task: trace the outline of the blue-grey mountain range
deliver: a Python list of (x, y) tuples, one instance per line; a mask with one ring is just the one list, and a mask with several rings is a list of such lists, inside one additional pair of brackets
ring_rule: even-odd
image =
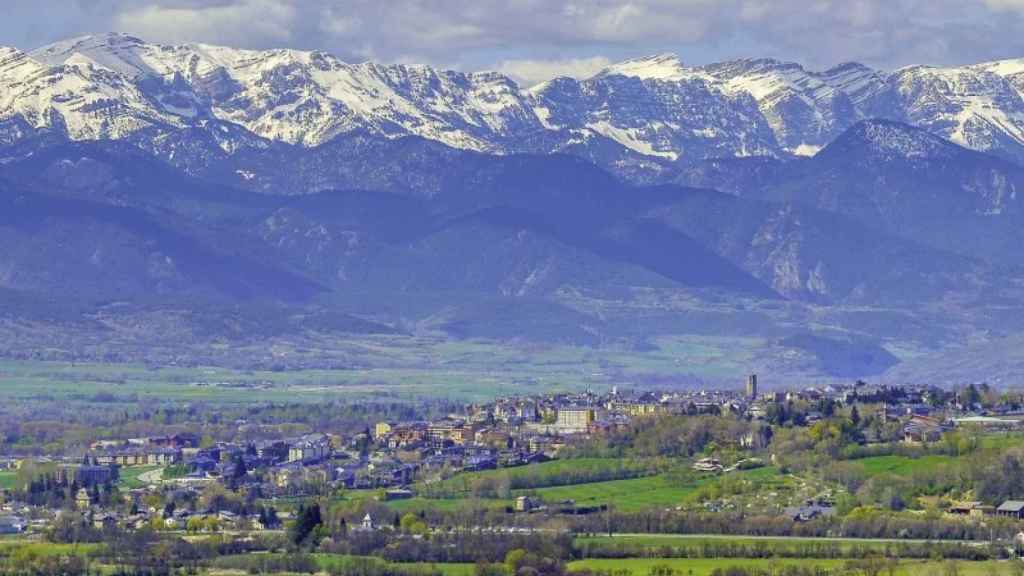
[[(349, 64), (321, 52), (239, 50), (198, 44), (163, 46), (112, 33), (73, 39), (29, 52), (0, 47), (0, 354), (21, 357), (141, 360), (148, 343), (174, 357), (168, 334), (240, 347), (317, 332), (344, 334), (441, 335), (447, 338), (645, 349), (665, 333), (747, 338), (782, 358), (797, 357), (801, 376), (934, 379), (917, 359), (1003, 349), (1023, 333), (1024, 213), (1016, 194), (1024, 188), (1024, 59), (945, 69), (920, 66), (885, 72), (850, 63), (822, 72), (762, 58), (689, 68), (671, 54), (621, 62), (587, 79), (557, 78), (526, 89), (498, 73), (464, 73), (407, 65)], [(1017, 366), (1003, 356), (947, 378), (999, 379), (1011, 376)], [(40, 345), (74, 336), (126, 343), (121, 347)], [(766, 365), (784, 372), (795, 364), (781, 360)]]

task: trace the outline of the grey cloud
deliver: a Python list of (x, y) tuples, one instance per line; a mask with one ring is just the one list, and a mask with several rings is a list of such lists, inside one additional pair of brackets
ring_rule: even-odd
[(544, 60), (520, 59), (506, 60), (501, 62), (496, 66), (496, 70), (509, 76), (527, 86), (539, 83), (556, 77), (565, 76), (581, 79), (589, 77), (611, 64), (611, 60), (605, 57), (591, 57), (587, 58), (554, 59)]
[(613, 59), (669, 51), (677, 52), (686, 61), (696, 63), (745, 56), (768, 56), (797, 61), (818, 68), (853, 59), (887, 69), (913, 63), (952, 64), (1024, 55), (1024, 39), (1019, 32), (1024, 21), (1024, 0), (354, 0), (76, 0), (9, 0), (4, 20), (0, 25), (0, 43), (32, 48), (74, 34), (118, 29), (160, 42), (198, 41), (254, 48), (289, 47), (326, 50), (350, 61), (372, 59), (390, 62), (420, 62), (466, 69), (500, 68), (532, 82), (544, 70), (581, 74), (601, 58)]

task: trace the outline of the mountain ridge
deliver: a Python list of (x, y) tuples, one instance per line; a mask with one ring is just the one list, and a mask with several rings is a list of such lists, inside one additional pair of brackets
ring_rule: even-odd
[(1022, 333), (1024, 211), (1016, 195), (1024, 186), (1016, 129), (1020, 113), (1018, 62), (1004, 61), (954, 69), (911, 68), (885, 73), (851, 62), (820, 72), (772, 59), (748, 59), (693, 67), (668, 54), (617, 63), (586, 79), (558, 78), (526, 90), (499, 73), (468, 73), (405, 65), (349, 64), (322, 52), (237, 50), (205, 45), (160, 46), (121, 34), (79, 38), (31, 52), (0, 49), (0, 237), (10, 249), (0, 254), (0, 290), (14, 301), (0, 307), (0, 326), (15, 327), (3, 350), (31, 357), (59, 333), (49, 319), (69, 317), (83, 341), (103, 341), (97, 322), (130, 341), (134, 360), (153, 344), (173, 359), (178, 334), (207, 349), (206, 333), (239, 345), (268, 339), (302, 350), (288, 366), (340, 361), (312, 342), (379, 333), (636, 350), (682, 334), (739, 339), (772, 358), (767, 366), (835, 376), (856, 374), (855, 357), (876, 358), (862, 369), (876, 375), (915, 351), (932, 351)]
[[(75, 139), (124, 139), (150, 145), (156, 140), (177, 138), (174, 131), (203, 132), (223, 154), (282, 143), (314, 148), (338, 137), (363, 132), (386, 138), (419, 136), (457, 148), (487, 153), (566, 153), (579, 155), (633, 181), (655, 181), (676, 164), (689, 164), (710, 158), (761, 155), (783, 158), (812, 155), (860, 119), (880, 118), (909, 123), (968, 147), (1024, 161), (1024, 60), (1006, 60), (949, 68), (915, 66), (884, 73), (856, 63), (841, 64), (822, 72), (809, 71), (797, 63), (755, 58), (689, 67), (673, 54), (637, 58), (610, 65), (587, 79), (556, 78), (527, 89), (498, 72), (459, 72), (420, 65), (350, 64), (324, 52), (283, 49), (258, 51), (200, 44), (158, 45), (127, 35), (112, 33), (74, 38), (27, 52), (9, 47), (0, 52), (0, 138), (8, 143), (49, 131)], [(173, 159), (174, 150), (163, 149), (164, 158)]]

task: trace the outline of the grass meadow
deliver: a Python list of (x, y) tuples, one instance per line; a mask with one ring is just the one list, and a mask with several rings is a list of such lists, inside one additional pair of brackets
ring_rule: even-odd
[[(717, 569), (725, 570), (730, 567), (761, 568), (771, 571), (790, 566), (819, 567), (831, 570), (839, 570), (848, 565), (846, 560), (807, 559), (645, 559), (590, 559), (574, 562), (569, 565), (570, 569), (579, 570), (625, 571), (633, 576), (648, 576), (654, 567), (670, 567), (678, 576), (709, 576)], [(1001, 574), (1013, 574), (1009, 562), (958, 562), (956, 566), (958, 576), (997, 576)], [(923, 576), (949, 574), (948, 564), (923, 561), (903, 561), (895, 568), (894, 576)], [(890, 574), (886, 570), (879, 573)], [(865, 572), (853, 572), (860, 575)]]

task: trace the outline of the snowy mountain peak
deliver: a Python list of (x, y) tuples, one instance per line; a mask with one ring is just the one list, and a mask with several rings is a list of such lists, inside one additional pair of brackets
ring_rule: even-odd
[(315, 147), (342, 135), (361, 134), (382, 139), (415, 135), (457, 148), (492, 153), (574, 153), (622, 173), (657, 173), (671, 163), (721, 157), (811, 155), (856, 123), (868, 118), (889, 118), (914, 125), (965, 146), (1024, 161), (1024, 58), (953, 68), (911, 67), (887, 74), (852, 62), (821, 72), (809, 71), (799, 64), (764, 58), (740, 60), (689, 68), (673, 53), (619, 61), (587, 79), (558, 78), (523, 91), (510, 77), (494, 72), (459, 72), (420, 65), (352, 64), (324, 52), (283, 49), (249, 50), (203, 44), (158, 45), (124, 34), (100, 34), (69, 39), (29, 52), (0, 47), (0, 142), (45, 131), (75, 139), (135, 138), (144, 144), (188, 129), (190, 146), (198, 134), (226, 153), (275, 141)]
[(34, 71), (37, 71), (41, 66), (30, 58), (27, 54), (17, 48), (0, 46), (0, 77), (6, 76), (23, 77)]
[(974, 69), (991, 73), (999, 76), (1003, 78), (1013, 86), (1021, 97), (1024, 98), (1024, 58), (1010, 59), (979, 64), (972, 67)]
[[(348, 64), (325, 52), (283, 49), (260, 51), (196, 44), (170, 46), (151, 44), (124, 34), (103, 34), (72, 39), (41, 48), (30, 55), (43, 66), (81, 70), (75, 74), (116, 76), (121, 85), (104, 91), (113, 99), (132, 102), (123, 114), (145, 119), (148, 126), (155, 117), (175, 123), (210, 118), (238, 125), (263, 138), (310, 146), (321, 144), (339, 135), (360, 130), (387, 137), (412, 133), (460, 148), (500, 152), (497, 142), (514, 131), (512, 124), (524, 124), (521, 129), (535, 131), (542, 128), (513, 81), (492, 71), (468, 74), (436, 70), (427, 66)], [(50, 115), (45, 109), (51, 102), (36, 102), (44, 109), (25, 111), (39, 128)], [(128, 92), (141, 89), (142, 97), (116, 97), (109, 93), (113, 90)]]
[(1016, 87), (1006, 78), (986, 69), (971, 66), (944, 68), (925, 66), (912, 66), (895, 71), (888, 79), (888, 84), (908, 122), (935, 132), (963, 146), (978, 150), (995, 152), (1017, 148), (1016, 155), (1021, 155), (1020, 147), (1024, 147), (1024, 100)]
[(29, 54), (33, 59), (45, 65), (56, 66), (68, 64), (70, 59), (80, 62), (90, 61), (96, 64), (121, 73), (138, 72), (126, 66), (127, 62), (135, 59), (129, 55), (146, 45), (141, 39), (121, 33), (107, 33), (78, 37), (54, 43), (33, 51)]
[(835, 89), (848, 95), (853, 102), (859, 106), (866, 103), (885, 87), (886, 75), (878, 71), (856, 62), (847, 62), (831, 68), (819, 74), (820, 78)]
[(1024, 74), (1024, 58), (1018, 58), (1016, 59), (1008, 59), (983, 63), (972, 66), (970, 68), (987, 71), (1004, 77), (1013, 76), (1020, 74)]
[(644, 80), (678, 81), (688, 77), (688, 71), (681, 60), (677, 55), (668, 53), (650, 56), (630, 59), (609, 66), (600, 71), (595, 77), (618, 75), (638, 78)]
[(874, 157), (881, 159), (903, 158), (908, 159), (948, 157), (956, 153), (957, 146), (927, 131), (897, 122), (881, 120), (869, 120), (859, 122), (821, 152), (822, 156), (833, 155), (843, 156), (848, 154), (851, 147), (868, 150)]

